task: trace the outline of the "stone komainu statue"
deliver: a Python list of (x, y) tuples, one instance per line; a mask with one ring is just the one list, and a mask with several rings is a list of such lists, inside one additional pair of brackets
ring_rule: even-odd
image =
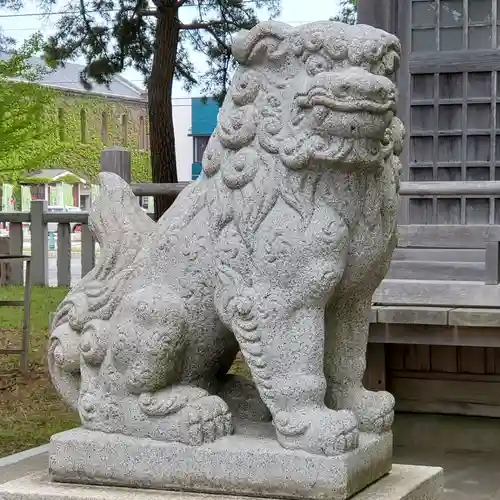
[[(268, 21), (238, 36), (232, 49), (239, 66), (205, 153), (201, 178), (188, 186), (156, 224), (143, 213), (126, 183), (113, 174), (101, 174), (101, 194), (90, 216), (90, 225), (101, 246), (100, 262), (70, 292), (56, 313), (49, 349), (49, 364), (54, 384), (65, 400), (78, 411), (85, 428), (198, 446), (231, 433), (238, 418), (273, 422), (281, 446), (331, 456), (357, 447), (359, 431), (382, 432), (391, 428), (394, 400), (388, 392), (370, 392), (362, 387), (372, 295), (387, 270), (396, 240), (396, 213), (403, 126), (395, 116), (396, 88), (390, 77), (397, 68), (400, 51), (398, 39), (369, 26), (322, 22), (295, 27)], [(240, 349), (251, 371), (253, 381), (227, 374)]]

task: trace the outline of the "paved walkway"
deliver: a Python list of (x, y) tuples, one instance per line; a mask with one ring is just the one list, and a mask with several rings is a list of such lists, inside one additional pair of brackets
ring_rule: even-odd
[(438, 453), (429, 450), (417, 451), (406, 448), (396, 448), (394, 461), (398, 463), (418, 465), (437, 466), (443, 467), (445, 479), (445, 493), (444, 500), (500, 500), (500, 453), (485, 453), (466, 451), (466, 452)]
[[(438, 453), (430, 451), (417, 451), (406, 448), (395, 448), (395, 462), (416, 465), (440, 466), (444, 468), (445, 474), (445, 495), (443, 500), (500, 500), (500, 454), (469, 452)], [(0, 467), (0, 483), (45, 469), (47, 465), (47, 455), (44, 453), (4, 467)]]
[[(0, 484), (38, 471), (43, 470), (47, 467), (48, 457), (46, 453), (37, 453), (23, 459), (22, 457), (26, 455), (30, 455), (30, 450), (21, 454), (22, 453), (8, 457), (3, 458), (5, 459), (0, 459)], [(16, 461), (13, 462), (8, 459), (12, 458)], [(34, 449), (33, 452), (35, 452), (39, 449)], [(21, 458), (21, 460), (15, 460), (17, 458)]]

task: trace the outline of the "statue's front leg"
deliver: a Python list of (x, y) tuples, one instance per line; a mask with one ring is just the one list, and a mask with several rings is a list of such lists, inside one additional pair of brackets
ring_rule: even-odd
[(355, 415), (348, 411), (334, 411), (325, 406), (326, 383), (323, 371), (324, 339), (324, 311), (322, 307), (283, 308), (282, 304), (276, 307), (273, 297), (268, 295), (259, 300), (243, 297), (233, 299), (234, 315), (229, 312), (231, 307), (220, 311), (221, 315), (235, 334), (263, 401), (271, 412), (278, 440), (283, 447), (291, 449), (301, 449), (315, 454), (334, 455), (345, 452), (357, 446), (357, 432)]
[(327, 382), (327, 391), (326, 402), (329, 407), (339, 410), (349, 410), (355, 413), (359, 424), (360, 430), (370, 432), (383, 432), (390, 429), (393, 421), (395, 400), (392, 395), (385, 391), (369, 391), (363, 387), (363, 378), (366, 367), (366, 355), (369, 326), (369, 315), (371, 308), (371, 294), (360, 292), (344, 297), (327, 308), (326, 315), (325, 371)]

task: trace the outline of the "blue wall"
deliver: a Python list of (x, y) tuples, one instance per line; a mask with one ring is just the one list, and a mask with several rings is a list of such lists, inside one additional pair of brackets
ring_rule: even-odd
[[(217, 124), (217, 120), (219, 109), (218, 103), (212, 99), (208, 99), (205, 101), (201, 98), (192, 98), (191, 115), (191, 132), (192, 136), (210, 136), (214, 130)], [(192, 179), (195, 180), (201, 172), (202, 167), (200, 162), (192, 163)]]
[(191, 110), (192, 116), (192, 130), (191, 132), (193, 136), (200, 135), (211, 135), (217, 123), (217, 119), (219, 110), (219, 106), (216, 101), (209, 99), (204, 103), (202, 98), (192, 98), (192, 106)]
[(202, 164), (199, 162), (194, 162), (192, 165), (192, 180), (196, 180), (200, 174), (202, 170)]

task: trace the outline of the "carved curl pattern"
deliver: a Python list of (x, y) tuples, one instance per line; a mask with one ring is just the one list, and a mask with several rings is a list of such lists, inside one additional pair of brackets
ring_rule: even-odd
[(232, 150), (237, 150), (250, 144), (253, 140), (255, 136), (257, 128), (257, 116), (256, 109), (253, 105), (248, 105), (229, 113), (221, 112), (217, 134), (218, 138), (223, 146)]

